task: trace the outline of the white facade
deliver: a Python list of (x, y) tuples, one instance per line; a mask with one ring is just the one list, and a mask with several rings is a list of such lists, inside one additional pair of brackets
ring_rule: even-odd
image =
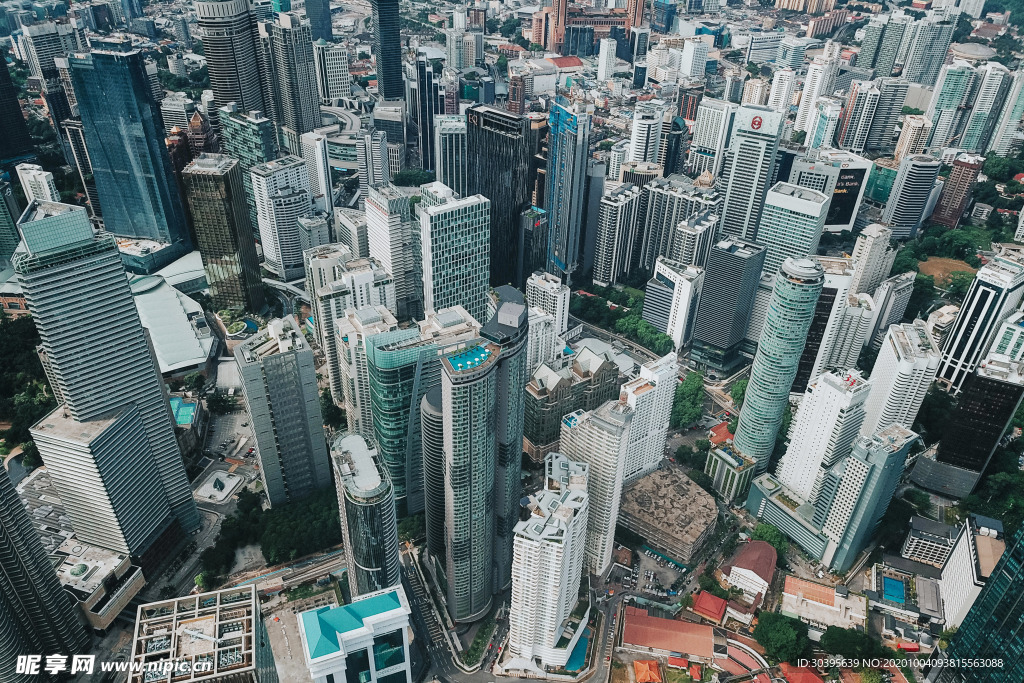
[(412, 317), (408, 308), (411, 302), (422, 301), (422, 285), (417, 271), (421, 257), (417, 225), (411, 221), (409, 198), (389, 183), (369, 188), (365, 204), (367, 245), (370, 256), (378, 261), (384, 269), (395, 277), (395, 292), (399, 319)]
[(830, 202), (830, 198), (820, 192), (780, 181), (767, 192), (757, 232), (757, 241), (767, 246), (763, 270), (764, 275), (775, 275), (786, 258), (803, 258), (816, 253)]
[(690, 343), (704, 281), (704, 268), (690, 265), (660, 257), (656, 261), (654, 277), (666, 284), (671, 283), (672, 294), (666, 334), (672, 337), (677, 350), (684, 347)]
[[(833, 299), (825, 329), (822, 333), (821, 342), (808, 380), (812, 382), (826, 370), (843, 371), (855, 367), (870, 321), (861, 320), (865, 329), (857, 335), (858, 330), (845, 329), (844, 325), (848, 322), (846, 314), (849, 302), (849, 289), (854, 273), (854, 265), (851, 259), (831, 257), (816, 257), (826, 274), (822, 292), (834, 293)], [(850, 346), (849, 332), (856, 332), (853, 336), (861, 342), (855, 348)], [(852, 362), (844, 362), (850, 355), (854, 356)]]
[(698, 39), (691, 39), (684, 42), (680, 64), (680, 75), (689, 78), (704, 78), (705, 72), (709, 49), (707, 43)]
[(56, 189), (52, 173), (45, 171), (38, 165), (24, 163), (16, 166), (17, 175), (25, 193), (26, 203), (36, 200), (40, 201), (57, 202), (61, 201), (59, 193)]
[(836, 131), (842, 112), (842, 104), (840, 100), (830, 97), (820, 97), (815, 103), (812, 115), (812, 120), (807, 125), (808, 132), (805, 141), (809, 151), (814, 150), (829, 148), (834, 144)]
[(839, 54), (840, 45), (828, 40), (822, 55), (814, 59), (808, 68), (804, 81), (804, 87), (793, 130), (800, 131), (807, 130), (811, 127), (819, 97), (830, 96), (834, 88), (835, 78), (838, 72)]
[(916, 320), (913, 324), (893, 325), (887, 331), (872, 372), (873, 388), (866, 406), (866, 416), (861, 433), (867, 437), (895, 423), (910, 429), (929, 387), (936, 376), (940, 357), (939, 351), (923, 320)]
[(796, 82), (796, 74), (794, 70), (787, 68), (777, 70), (773, 76), (771, 87), (768, 98), (767, 106), (775, 111), (782, 113), (787, 113), (792, 103)]
[[(942, 568), (939, 583), (946, 628), (959, 628), (987, 581), (995, 564), (1005, 550), (1005, 540), (998, 538), (998, 531), (977, 525), (976, 518), (970, 518), (962, 526), (949, 556)], [(984, 551), (984, 562), (978, 551)]]
[(312, 206), (308, 168), (304, 160), (296, 156), (289, 156), (254, 166), (251, 172), (254, 200), (256, 205), (258, 226), (266, 268), (285, 281), (303, 277), (304, 271), (300, 233), (297, 219), (311, 212)]
[[(375, 436), (372, 418), (368, 371), (364, 340), (373, 335), (398, 329), (397, 321), (390, 310), (382, 306), (346, 310), (344, 316), (336, 320), (332, 334), (335, 359), (328, 359), (328, 365), (332, 372), (331, 381), (332, 392), (335, 402), (345, 409), (348, 432), (372, 440)], [(335, 393), (336, 384), (340, 393)]]
[(830, 340), (830, 347), (824, 361), (824, 368), (843, 369), (855, 367), (863, 347), (868, 343), (875, 315), (873, 299), (869, 294), (847, 294), (845, 305), (841, 311), (841, 316)]
[(525, 296), (528, 305), (537, 307), (552, 315), (557, 325), (557, 333), (562, 334), (567, 331), (570, 299), (570, 289), (557, 276), (544, 272), (533, 273), (527, 280)]
[(601, 39), (599, 49), (597, 69), (597, 77), (598, 81), (607, 81), (614, 72), (617, 60), (615, 55), (617, 46), (616, 39)]
[(923, 115), (905, 115), (903, 124), (894, 155), (895, 160), (899, 161), (906, 156), (923, 153), (931, 135), (932, 127), (931, 121)]
[(629, 483), (657, 469), (664, 457), (667, 433), (679, 371), (676, 354), (673, 352), (655, 361), (651, 361), (641, 366), (637, 378), (621, 386), (621, 394), (633, 413), (623, 474), (624, 483)]
[(856, 264), (856, 272), (849, 291), (854, 294), (863, 293), (873, 294), (880, 283), (887, 278), (898, 251), (891, 247), (892, 230), (880, 224), (874, 223), (867, 226), (857, 238), (852, 256)]
[(737, 111), (725, 168), (728, 176), (721, 216), (721, 232), (727, 236), (735, 236), (750, 241), (758, 241), (757, 230), (761, 212), (774, 168), (779, 139), (785, 118), (782, 114), (765, 107), (744, 104)]
[(329, 43), (321, 39), (313, 42), (313, 54), (317, 80), (317, 86), (321, 104), (330, 106), (338, 104), (340, 100), (351, 95), (351, 76), (349, 70), (349, 62), (347, 49), (340, 45)]
[(657, 99), (646, 102), (638, 103), (633, 113), (629, 153), (626, 161), (656, 163), (659, 155), (661, 136), (665, 110), (665, 104)]
[(564, 343), (559, 338), (554, 317), (549, 313), (539, 308), (530, 306), (529, 310), (528, 327), (527, 372), (530, 377), (541, 365), (550, 361), (554, 358)]
[(391, 178), (390, 169), (390, 160), (386, 132), (372, 129), (360, 131), (356, 137), (356, 149), (360, 187), (360, 193), (361, 201), (365, 202), (370, 186), (390, 182)]
[(333, 210), (333, 194), (330, 169), (327, 148), (327, 136), (313, 132), (309, 132), (302, 135), (300, 139), (302, 154), (308, 169), (312, 200), (319, 210), (324, 211)]
[(696, 176), (708, 170), (714, 177), (721, 173), (725, 150), (728, 144), (733, 119), (738, 108), (735, 103), (706, 98), (698, 105), (687, 166), (690, 175)]

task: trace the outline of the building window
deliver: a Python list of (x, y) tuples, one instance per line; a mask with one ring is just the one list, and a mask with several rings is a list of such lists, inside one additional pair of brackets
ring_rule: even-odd
[(362, 649), (349, 654), (346, 658), (346, 683), (369, 683), (371, 676), (369, 661), (369, 655), (367, 649)]

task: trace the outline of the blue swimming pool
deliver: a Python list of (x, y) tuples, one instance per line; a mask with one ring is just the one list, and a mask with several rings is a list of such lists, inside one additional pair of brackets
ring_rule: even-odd
[(247, 318), (242, 321), (245, 323), (247, 329), (250, 333), (254, 333), (258, 331), (259, 327), (257, 323), (250, 319)]
[(186, 403), (179, 397), (170, 397), (170, 403), (171, 409), (175, 419), (176, 424), (183, 426), (193, 424), (196, 408), (195, 403)]
[(585, 628), (570, 656), (565, 667), (567, 671), (573, 672), (581, 670), (585, 664), (585, 660), (589, 639), (591, 632), (590, 628)]
[(885, 599), (894, 602), (902, 604), (905, 603), (905, 585), (903, 581), (889, 577), (883, 577), (883, 594)]

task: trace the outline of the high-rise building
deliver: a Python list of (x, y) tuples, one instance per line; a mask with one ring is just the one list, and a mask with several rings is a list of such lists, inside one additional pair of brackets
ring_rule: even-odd
[(331, 469), (320, 406), (313, 352), (294, 317), (271, 320), (265, 328), (235, 348), (234, 354), (239, 370), (244, 398), (254, 432), (261, 479), (269, 502), (273, 505), (295, 501), (331, 484)]
[(316, 132), (307, 132), (300, 137), (300, 148), (299, 153), (303, 158), (307, 166), (310, 180), (311, 198), (317, 209), (324, 211), (333, 210), (333, 201), (334, 197), (330, 165), (328, 155), (327, 136)]
[(25, 193), (26, 202), (37, 200), (43, 202), (60, 202), (60, 197), (55, 185), (52, 173), (43, 170), (41, 166), (35, 164), (23, 163), (15, 167), (19, 181)]
[(7, 266), (10, 262), (11, 257), (19, 245), (21, 239), (16, 224), (17, 219), (20, 215), (20, 208), (17, 204), (11, 183), (6, 180), (0, 180), (0, 265)]
[(882, 221), (892, 229), (894, 238), (905, 239), (914, 236), (921, 223), (925, 218), (925, 211), (929, 203), (941, 165), (938, 159), (925, 155), (915, 155), (902, 158), (883, 216)]
[(647, 282), (642, 314), (644, 319), (662, 333), (672, 337), (677, 350), (681, 350), (689, 345), (691, 341), (704, 281), (704, 268), (661, 256), (657, 259), (653, 277)]
[(690, 39), (685, 41), (682, 50), (680, 65), (680, 75), (689, 78), (704, 78), (706, 71), (709, 48), (707, 43), (698, 39)]
[(639, 187), (629, 183), (620, 183), (607, 185), (606, 193), (600, 200), (593, 272), (594, 282), (603, 286), (607, 286), (617, 283), (620, 277), (626, 276), (637, 266), (641, 244), (637, 230), (637, 215), (640, 205), (641, 191)]
[(302, 158), (293, 155), (254, 166), (251, 171), (254, 199), (256, 204), (258, 228), (264, 256), (264, 266), (280, 279), (287, 281), (303, 277), (302, 245), (299, 235), (298, 219), (311, 213), (313, 209), (310, 190), (308, 168)]
[(626, 161), (645, 162), (657, 163), (660, 148), (661, 137), (665, 108), (664, 103), (659, 100), (638, 103), (633, 113), (629, 152)]
[(795, 70), (788, 68), (777, 69), (773, 75), (772, 82), (766, 106), (774, 111), (784, 114), (788, 114), (792, 101), (797, 79)]
[(970, 63), (960, 60), (955, 60), (950, 64), (942, 66), (928, 107), (924, 116), (932, 122), (932, 130), (926, 146), (942, 148), (955, 143), (961, 135), (978, 77), (974, 68)]
[(735, 239), (724, 239), (712, 246), (708, 259), (703, 290), (694, 327), (692, 359), (700, 365), (730, 374), (741, 361), (739, 348), (744, 339), (751, 316), (751, 309), (760, 279), (766, 250), (762, 245)]
[(858, 309), (850, 313), (849, 289), (854, 275), (854, 265), (851, 259), (821, 256), (813, 257), (822, 267), (825, 277), (798, 366), (791, 393), (801, 393), (813, 381), (826, 370), (844, 371), (855, 366), (866, 337), (870, 322), (857, 304), (852, 307)]
[(563, 284), (558, 277), (548, 273), (538, 271), (529, 276), (526, 283), (525, 300), (529, 306), (539, 308), (552, 316), (556, 324), (556, 334), (564, 334), (568, 329), (568, 323), (570, 292), (568, 285)]
[(604, 38), (600, 40), (599, 48), (597, 70), (597, 77), (598, 81), (607, 81), (614, 72), (617, 60), (616, 55), (617, 41), (610, 38)]
[[(835, 78), (838, 72), (839, 58), (839, 44), (828, 40), (821, 56), (815, 58), (807, 68), (803, 90), (794, 125), (794, 131), (808, 131), (814, 121), (814, 115), (819, 97), (829, 97), (834, 90)], [(798, 69), (802, 67), (802, 63), (793, 68)]]
[(409, 198), (389, 183), (370, 187), (366, 199), (367, 241), (370, 256), (377, 260), (385, 270), (394, 277), (397, 308), (396, 317), (402, 320), (422, 318), (422, 299), (423, 295), (420, 234), (419, 225), (412, 219)]
[(445, 524), (446, 520), (445, 506), (446, 492), (445, 485), (444, 422), (443, 399), (440, 385), (438, 384), (429, 389), (422, 397), (419, 407), (421, 441), (424, 513), (426, 542), (425, 547), (431, 567), (436, 567), (446, 556)]
[(314, 39), (313, 48), (313, 54), (316, 73), (316, 81), (321, 105), (337, 106), (343, 98), (348, 97), (351, 93), (351, 77), (348, 65), (348, 51), (344, 46), (328, 42), (325, 38)]
[(340, 395), (335, 394), (335, 402), (344, 409), (349, 433), (359, 435), (370, 440), (374, 438), (372, 407), (366, 347), (366, 338), (398, 329), (397, 320), (389, 310), (382, 306), (368, 308), (348, 309), (343, 316), (334, 323), (333, 344), (338, 357), (335, 374), (338, 380)]
[(338, 499), (341, 527), (348, 570), (347, 575), (351, 596), (358, 596), (399, 585), (401, 581), (400, 550), (393, 488), (386, 469), (379, 460), (376, 449), (369, 447), (361, 435), (349, 434), (338, 438), (332, 446), (331, 456)]
[(373, 23), (373, 52), (378, 80), (378, 93), (385, 99), (401, 99), (406, 95), (402, 74), (402, 42), (400, 34), (400, 17), (398, 0), (374, 0), (370, 3)]
[(197, 246), (201, 256), (212, 301), (217, 310), (234, 308), (258, 313), (266, 306), (258, 258), (254, 243), (240, 165), (237, 160), (224, 155), (203, 154), (184, 169), (182, 176), (195, 232)]
[(880, 95), (878, 88), (874, 82), (855, 80), (851, 84), (836, 133), (836, 144), (841, 148), (860, 153), (867, 149), (867, 139)]
[(820, 192), (830, 198), (824, 222), (824, 231), (838, 232), (855, 229), (862, 200), (867, 187), (873, 162), (852, 152), (830, 149), (821, 149), (793, 160), (789, 174), (789, 183)]
[(0, 54), (0, 126), (5, 132), (5, 143), (0, 157), (0, 161), (16, 158), (31, 151), (34, 146), (18, 99), (18, 90), (12, 82), (6, 58), (6, 50)]
[(906, 53), (906, 60), (903, 71), (903, 79), (926, 86), (934, 86), (949, 47), (956, 22), (946, 20), (944, 12), (937, 12), (914, 23), (913, 35)]
[(970, 286), (942, 349), (942, 358), (937, 377), (939, 384), (952, 393), (958, 393), (966, 377), (973, 372), (990, 347), (1001, 322), (1017, 308), (1024, 294), (1024, 265), (1009, 258), (997, 256), (979, 270)]
[(944, 184), (935, 209), (931, 217), (932, 221), (951, 228), (956, 228), (972, 199), (972, 191), (984, 164), (985, 158), (979, 155), (962, 154), (953, 162), (951, 171)]
[(423, 309), (428, 312), (458, 305), (464, 307), (477, 320), (486, 320), (489, 267), (489, 243), (491, 202), (481, 194), (459, 199), (450, 188), (437, 181), (421, 188), (423, 200), (419, 214), (421, 234), (423, 278)]
[(766, 103), (769, 92), (769, 83), (762, 78), (753, 78), (745, 82), (741, 98), (740, 105), (751, 105), (762, 106)]
[(900, 49), (910, 24), (914, 19), (901, 13), (872, 17), (865, 29), (861, 52), (858, 57), (858, 66), (864, 68), (873, 68), (879, 76), (886, 77), (891, 75), (895, 67)]
[(905, 80), (897, 78), (881, 78), (876, 83), (879, 97), (870, 123), (870, 127), (866, 140), (866, 149), (887, 151), (894, 148), (893, 139), (893, 133), (902, 114), (902, 110), (909, 90), (909, 83)]
[(767, 246), (763, 274), (773, 275), (787, 258), (802, 258), (816, 253), (829, 205), (829, 198), (820, 192), (787, 183), (779, 182), (767, 192), (757, 232), (759, 242)]
[(902, 129), (895, 150), (894, 157), (896, 161), (901, 161), (904, 157), (923, 153), (933, 130), (932, 123), (925, 115), (905, 115)]
[(88, 50), (89, 46), (84, 27), (79, 19), (73, 19), (59, 22), (48, 21), (28, 24), (22, 27), (20, 46), (24, 59), (32, 75), (44, 81), (54, 78), (56, 74), (55, 58), (63, 57), (69, 53)]
[(970, 152), (981, 152), (987, 149), (1012, 82), (1013, 77), (1008, 68), (996, 62), (987, 62), (978, 68), (976, 72), (978, 80), (973, 104), (962, 135), (956, 146)]
[(835, 141), (836, 132), (843, 111), (841, 101), (836, 98), (828, 97), (820, 97), (816, 102), (807, 125), (807, 134), (805, 140), (809, 152), (820, 149), (833, 147)]
[[(130, 552), (156, 541), (148, 533), (159, 533), (167, 505), (186, 534), (199, 530), (200, 519), (183, 465), (164, 388), (147, 335), (141, 323), (114, 240), (108, 236), (96, 236), (84, 209), (61, 204), (33, 202), (18, 222), (23, 243), (12, 259), (31, 313), (43, 339), (40, 351), (45, 357), (51, 387), (64, 403), (35, 427), (32, 433), (79, 537), (89, 542), (89, 533), (102, 540), (110, 534), (139, 533), (139, 545)], [(118, 522), (99, 513), (122, 505), (134, 512)], [(121, 468), (129, 451), (137, 467)], [(125, 489), (107, 475), (136, 485)], [(91, 425), (88, 438), (81, 435), (85, 424)], [(87, 475), (92, 485), (82, 485)]]
[(727, 180), (723, 204), (721, 230), (724, 235), (734, 236), (751, 241), (756, 240), (761, 211), (772, 177), (781, 129), (785, 119), (783, 115), (768, 108), (752, 105), (743, 105), (737, 111), (730, 145), (723, 173)]
[(579, 268), (587, 160), (589, 156), (590, 116), (575, 105), (563, 101), (553, 104), (549, 117), (548, 150), (546, 175), (547, 183), (545, 194), (549, 233), (547, 271), (557, 275), (564, 275), (567, 282), (571, 280), (572, 274)]
[[(713, 208), (707, 208), (676, 223), (675, 229), (668, 229), (667, 248), (658, 249), (658, 252), (667, 252), (669, 257), (685, 264), (702, 267), (706, 266), (711, 247), (717, 238), (719, 219)], [(652, 215), (652, 203), (647, 203), (648, 217)], [(716, 203), (720, 206), (720, 196), (715, 193)], [(641, 260), (642, 267), (647, 268), (646, 258)], [(657, 195), (652, 193), (651, 199), (658, 199)], [(648, 229), (656, 227), (648, 222)], [(653, 250), (645, 253), (654, 254)]]
[(715, 177), (720, 174), (734, 119), (738, 106), (730, 102), (708, 98), (703, 98), (697, 109), (688, 159), (686, 164), (688, 173), (695, 176), (708, 170)]
[(812, 500), (815, 484), (822, 469), (828, 470), (851, 453), (865, 418), (865, 405), (874, 383), (864, 379), (857, 370), (840, 374), (828, 372), (817, 377), (808, 387), (794, 418), (788, 437), (788, 447), (778, 465), (776, 473), (780, 482), (798, 495), (801, 501)]
[(370, 187), (391, 182), (390, 159), (387, 136), (385, 132), (371, 126), (360, 130), (356, 137), (356, 153), (358, 169), (360, 196), (360, 203), (365, 206), (365, 199), (369, 192)]
[(203, 45), (216, 105), (222, 107), (233, 101), (241, 112), (267, 111), (261, 82), (260, 71), (257, 22), (251, 4), (246, 0), (199, 0), (193, 4), (199, 27), (203, 36)]
[(1020, 149), (1024, 137), (1020, 130), (1020, 122), (1024, 114), (1024, 71), (1019, 68), (1013, 74), (1004, 102), (999, 105), (999, 117), (992, 135), (984, 152), (1001, 156), (1007, 156)]
[(633, 411), (633, 415), (623, 474), (624, 483), (628, 483), (647, 475), (658, 467), (664, 457), (666, 438), (679, 371), (676, 354), (670, 353), (662, 358), (642, 364), (636, 378), (622, 385), (620, 396)]
[(281, 138), (288, 151), (294, 154), (300, 154), (300, 137), (321, 125), (316, 74), (310, 25), (306, 19), (292, 12), (278, 13), (273, 23), (263, 22), (259, 24), (260, 41), (263, 54), (262, 76), (265, 84), (268, 113), (281, 130)]
[(898, 251), (892, 245), (892, 230), (885, 226), (877, 223), (872, 223), (862, 230), (856, 241), (852, 257), (855, 262), (856, 270), (850, 289), (851, 294), (865, 293), (873, 294), (878, 285), (888, 276)]
[(0, 639), (8, 656), (0, 666), (0, 676), (5, 680), (15, 681), (29, 678), (22, 672), (16, 672), (19, 655), (40, 654), (57, 653), (67, 658), (86, 652), (89, 639), (72, 597), (64, 590), (35, 528), (5, 469), (0, 474), (0, 585)]
[(311, 38), (314, 42), (322, 40), (327, 41), (333, 41), (333, 33), (331, 17), (331, 12), (328, 0), (306, 0), (305, 5), (305, 13), (311, 28)]
[(163, 140), (160, 111), (150, 91), (142, 53), (138, 50), (127, 52), (97, 51), (72, 55), (68, 58), (97, 189), (104, 208), (103, 216), (105, 229), (115, 235), (153, 240), (171, 245), (162, 260), (164, 264), (190, 250), (191, 246), (185, 212)]
[(588, 492), (590, 508), (585, 553), (584, 570), (601, 576), (611, 563), (614, 544), (614, 532), (622, 495), (625, 456), (630, 436), (631, 423), (634, 417), (632, 409), (623, 401), (608, 401), (595, 410), (586, 412), (578, 410), (563, 416), (560, 443), (561, 452), (571, 460), (588, 465)]
[(908, 428), (912, 426), (929, 387), (934, 379), (939, 365), (940, 352), (922, 320), (915, 320), (913, 324), (891, 325), (886, 333), (872, 373), (872, 392), (866, 404), (866, 415), (861, 435), (868, 436), (895, 424)]
[(776, 277), (771, 299), (752, 368), (748, 387), (733, 444), (739, 451), (756, 462), (758, 473), (766, 470), (772, 453), (795, 376), (825, 278), (821, 264), (809, 259), (796, 259), (788, 258), (782, 265)]
[(434, 168), (438, 181), (449, 187), (461, 197), (466, 197), (468, 184), (467, 171), (467, 124), (465, 115), (441, 115), (434, 118), (435, 139), (434, 144), (435, 159)]
[(875, 311), (876, 311), (869, 336), (869, 342), (874, 348), (878, 348), (890, 326), (901, 322), (913, 291), (916, 273), (910, 271), (887, 278), (879, 285), (872, 296)]
[(559, 453), (551, 453), (545, 460), (545, 487), (528, 498), (529, 516), (515, 525), (511, 607), (509, 615), (509, 637), (508, 648), (513, 659), (504, 668), (533, 671), (551, 667), (563, 668), (584, 630), (579, 624), (570, 639), (563, 638), (564, 626), (578, 603), (589, 514), (588, 465), (571, 461)]
[(220, 139), (224, 152), (238, 160), (245, 190), (251, 225), (254, 232), (258, 230), (258, 220), (251, 174), (252, 167), (276, 159), (278, 151), (277, 134), (273, 122), (258, 111), (241, 112), (237, 103), (230, 102), (218, 110), (218, 119), (220, 127)]

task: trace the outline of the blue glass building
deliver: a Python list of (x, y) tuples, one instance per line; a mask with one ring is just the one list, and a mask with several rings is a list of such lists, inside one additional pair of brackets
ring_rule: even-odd
[(549, 233), (547, 271), (553, 274), (571, 275), (578, 265), (581, 228), (582, 224), (591, 120), (590, 116), (561, 98), (552, 107), (549, 118), (547, 189), (546, 193)]

